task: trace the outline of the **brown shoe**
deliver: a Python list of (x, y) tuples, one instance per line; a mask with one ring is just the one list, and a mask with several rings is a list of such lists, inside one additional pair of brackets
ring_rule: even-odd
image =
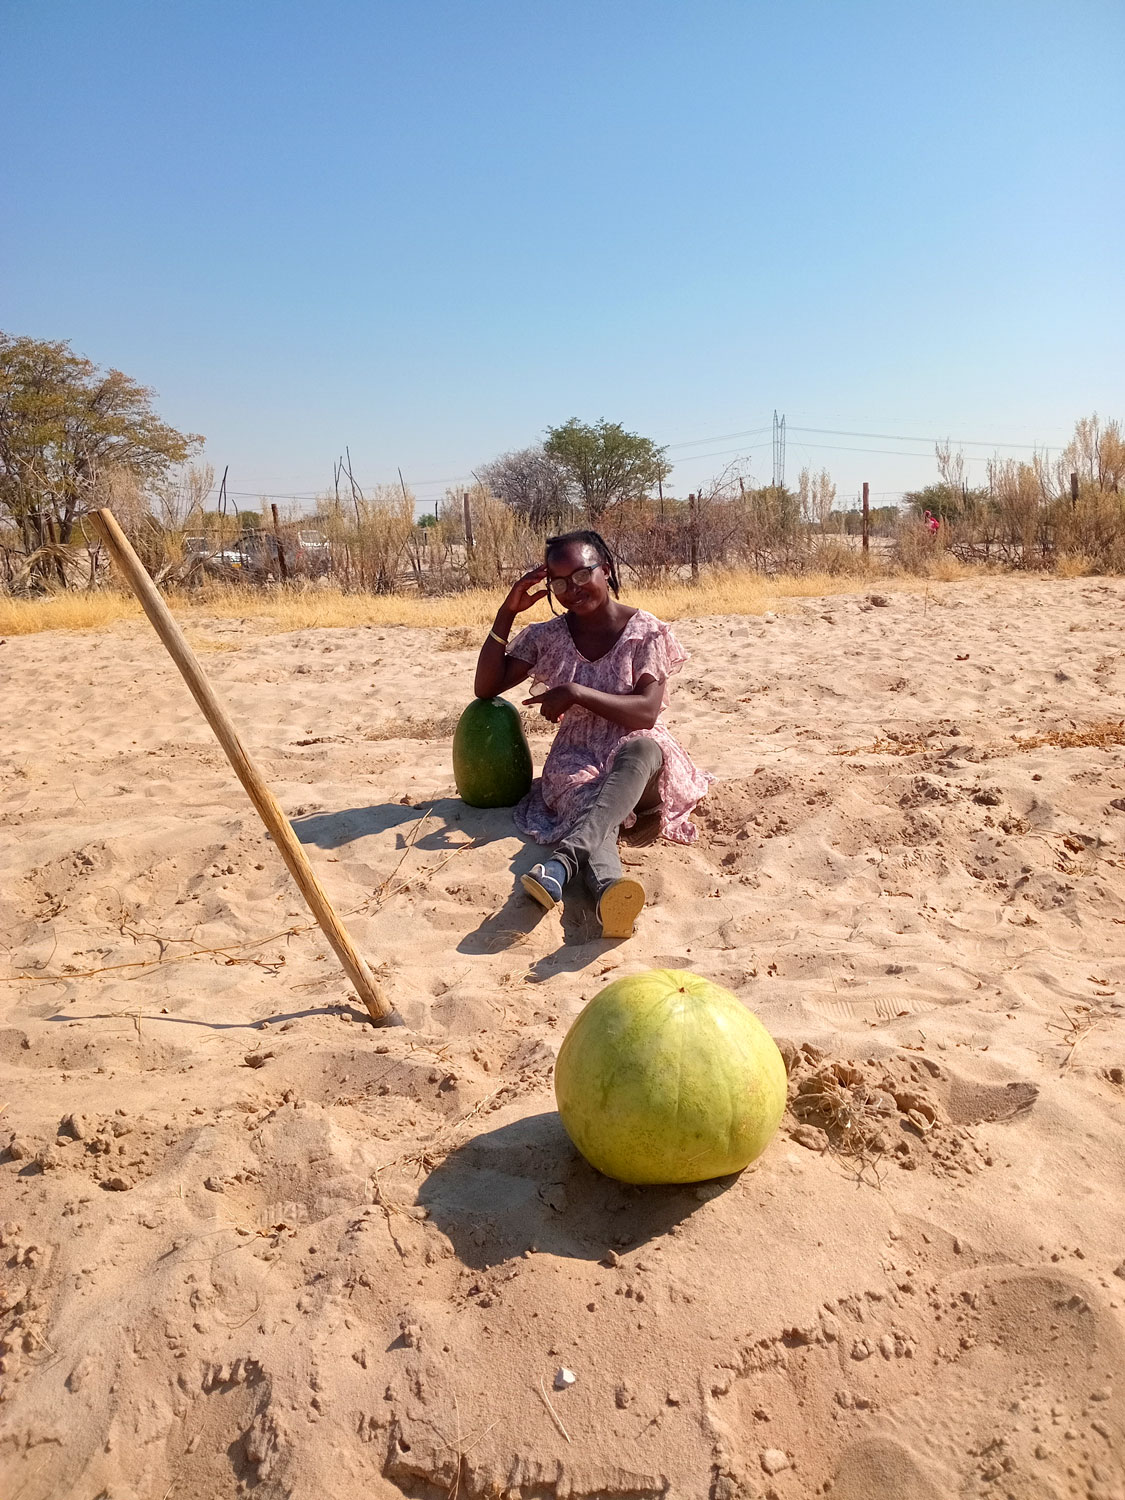
[(597, 913), (602, 929), (602, 938), (630, 938), (633, 934), (635, 920), (645, 905), (646, 898), (644, 888), (639, 881), (628, 877), (623, 877), (608, 884), (602, 891), (597, 904)]

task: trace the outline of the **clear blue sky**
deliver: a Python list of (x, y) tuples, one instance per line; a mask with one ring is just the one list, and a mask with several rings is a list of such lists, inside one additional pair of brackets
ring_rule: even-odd
[(752, 0), (326, 0), (0, 1), (0, 68), (5, 96), (3, 224), (0, 228), (0, 328), (70, 342), (80, 352), (154, 386), (165, 419), (207, 436), (206, 456), (242, 493), (287, 495), (324, 489), (346, 443), (361, 483), (393, 479), (399, 464), (421, 498), (569, 417), (615, 420), (674, 448), (676, 492), (685, 493), (743, 450), (768, 480), (770, 433), (727, 439), (787, 414), (789, 480), (804, 463), (829, 466), (846, 499), (866, 477), (880, 495), (936, 477), (929, 443), (843, 436), (799, 428), (1059, 446), (1080, 414), (1125, 415), (1125, 103), (1125, 6), (1114, 0), (769, 3)]

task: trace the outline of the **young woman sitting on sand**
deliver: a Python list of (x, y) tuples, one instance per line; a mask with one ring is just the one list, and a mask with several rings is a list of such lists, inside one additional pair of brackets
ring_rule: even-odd
[[(576, 531), (548, 540), (543, 564), (518, 579), (500, 608), (478, 659), (474, 687), (477, 697), (495, 697), (530, 677), (536, 691), (525, 701), (559, 728), (539, 779), (513, 812), (517, 828), (538, 842), (555, 846), (553, 856), (521, 877), (524, 890), (548, 910), (560, 901), (566, 883), (581, 874), (596, 903), (603, 938), (628, 938), (646, 899), (641, 882), (624, 876), (617, 850), (618, 831), (647, 816), (670, 841), (692, 843), (697, 834), (688, 816), (714, 778), (698, 770), (661, 721), (668, 679), (688, 659), (668, 626), (648, 612), (621, 604), (616, 566), (608, 546), (596, 531)], [(516, 617), (546, 595), (555, 618), (525, 627), (509, 645), (508, 637)], [(555, 615), (554, 600), (561, 602), (566, 613)]]

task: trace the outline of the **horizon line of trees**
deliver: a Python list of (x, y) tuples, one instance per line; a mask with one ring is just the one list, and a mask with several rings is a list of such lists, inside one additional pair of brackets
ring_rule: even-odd
[[(588, 525), (604, 532), (625, 565), (642, 583), (737, 564), (763, 570), (854, 566), (853, 542), (862, 525), (859, 509), (841, 506), (828, 470), (802, 470), (796, 487), (755, 484), (740, 461), (685, 498), (663, 493), (671, 468), (665, 448), (615, 422), (572, 419), (547, 430), (541, 443), (500, 455), (477, 468), (474, 487), (448, 491), (435, 516), (416, 520), (414, 499), (405, 485), (322, 495), (311, 515), (287, 514), (269, 547), (245, 547), (243, 537), (270, 530), (267, 499), (259, 511), (233, 508), (222, 490), (218, 507), (208, 507), (215, 471), (197, 460), (204, 439), (172, 428), (153, 411), (153, 391), (117, 370), (103, 371), (61, 342), (0, 334), (0, 538), (6, 586), (28, 590), (98, 582), (97, 548), (81, 527), (84, 515), (100, 505), (111, 505), (158, 581), (182, 581), (206, 574), (210, 544), (223, 572), (231, 544), (257, 559), (241, 576), (287, 575), (276, 554), (291, 548), (296, 572), (302, 555), (349, 587), (393, 590), (404, 576), (422, 590), (501, 582), (539, 553), (548, 533)], [(937, 551), (1014, 566), (1049, 566), (1061, 555), (1080, 560), (1092, 570), (1125, 571), (1125, 443), (1120, 424), (1093, 416), (1077, 421), (1071, 442), (1052, 465), (1038, 453), (1028, 462), (997, 457), (989, 462), (985, 485), (969, 484), (964, 455), (937, 444), (938, 481), (870, 512), (869, 529), (907, 567), (923, 566)], [(301, 527), (321, 529), (325, 548), (300, 554)], [(207, 542), (202, 550), (188, 544), (193, 529)]]

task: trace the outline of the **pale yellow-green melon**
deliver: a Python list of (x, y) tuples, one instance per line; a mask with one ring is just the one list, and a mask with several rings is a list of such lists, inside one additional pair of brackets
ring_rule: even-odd
[(740, 1171), (761, 1154), (777, 1130), (785, 1107), (787, 1078), (783, 1059), (767, 1029), (731, 992), (689, 971), (657, 970), (619, 979), (602, 990), (576, 1018), (561, 1046), (555, 1069), (555, 1094), (562, 1122), (578, 1150), (598, 1170), (621, 1181), (637, 1184), (695, 1182)]

